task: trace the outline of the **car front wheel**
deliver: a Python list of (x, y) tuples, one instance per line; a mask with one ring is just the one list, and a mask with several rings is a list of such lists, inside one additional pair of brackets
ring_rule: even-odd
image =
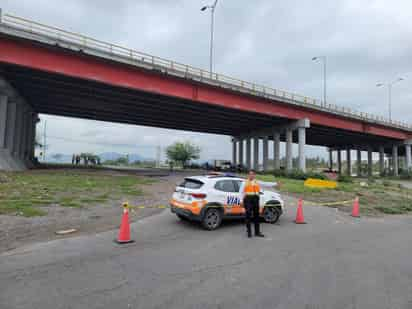
[(222, 215), (221, 211), (217, 208), (209, 208), (206, 212), (203, 218), (202, 223), (203, 227), (208, 230), (214, 230), (220, 226), (222, 219)]
[(263, 217), (265, 222), (273, 224), (277, 222), (279, 219), (281, 213), (280, 212), (278, 208), (273, 206), (267, 206), (264, 208)]

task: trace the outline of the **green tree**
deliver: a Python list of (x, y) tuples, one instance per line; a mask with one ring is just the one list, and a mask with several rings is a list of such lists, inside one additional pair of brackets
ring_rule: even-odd
[(197, 159), (199, 158), (200, 151), (201, 151), (200, 147), (199, 147), (195, 145), (190, 142), (176, 142), (166, 148), (166, 152), (167, 158), (171, 161), (176, 162), (181, 164), (183, 168), (185, 168), (190, 160)]

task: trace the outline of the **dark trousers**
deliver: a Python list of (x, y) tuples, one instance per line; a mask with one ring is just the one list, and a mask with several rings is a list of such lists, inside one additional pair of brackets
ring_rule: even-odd
[(244, 199), (244, 205), (246, 212), (246, 226), (248, 235), (251, 235), (251, 221), (253, 220), (254, 224), (255, 234), (260, 234), (260, 226), (259, 205), (259, 196), (257, 195), (246, 195)]

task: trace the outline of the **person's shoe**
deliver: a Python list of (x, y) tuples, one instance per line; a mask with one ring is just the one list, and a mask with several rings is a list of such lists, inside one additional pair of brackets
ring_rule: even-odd
[(254, 236), (258, 237), (262, 237), (261, 238), (265, 237), (263, 233), (258, 233)]

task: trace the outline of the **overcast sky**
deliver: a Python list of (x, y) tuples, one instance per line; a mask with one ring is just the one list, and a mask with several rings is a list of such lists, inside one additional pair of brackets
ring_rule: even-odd
[[(387, 89), (375, 87), (377, 82), (388, 82), (400, 77), (406, 80), (395, 85), (393, 91), (393, 118), (410, 122), (412, 107), (412, 0), (344, 0), (324, 1), (294, 0), (284, 1), (262, 0), (219, 0), (215, 15), (215, 72), (317, 98), (322, 96), (322, 64), (311, 61), (312, 56), (326, 55), (328, 64), (328, 101), (367, 112), (387, 116)], [(148, 53), (206, 69), (208, 65), (210, 14), (200, 11), (200, 7), (213, 1), (185, 0), (53, 0), (2, 0), (0, 6), (8, 13), (28, 18)], [(47, 116), (47, 128), (51, 152), (70, 153), (74, 151), (101, 151), (135, 152), (147, 155), (154, 155), (156, 145), (166, 145), (176, 140), (191, 140), (202, 147), (202, 159), (230, 158), (230, 137), (72, 119)], [(312, 155), (319, 152), (315, 149), (311, 149)], [(119, 146), (109, 144), (124, 144)]]

